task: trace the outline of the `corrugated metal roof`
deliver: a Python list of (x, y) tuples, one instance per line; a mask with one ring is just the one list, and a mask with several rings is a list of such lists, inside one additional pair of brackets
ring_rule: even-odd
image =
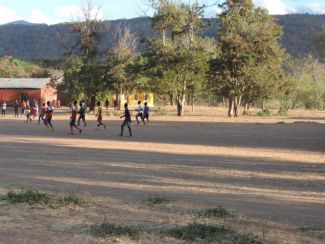
[(50, 82), (50, 78), (0, 78), (0, 89), (8, 88), (9, 89), (39, 89), (43, 88)]

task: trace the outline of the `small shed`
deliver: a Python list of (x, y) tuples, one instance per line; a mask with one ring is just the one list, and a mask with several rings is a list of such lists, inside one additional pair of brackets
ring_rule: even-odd
[(20, 102), (24, 100), (26, 101), (28, 100), (33, 101), (34, 99), (41, 103), (49, 101), (55, 103), (57, 99), (57, 90), (51, 82), (51, 78), (0, 78), (0, 104), (4, 101), (9, 105), (13, 105), (17, 99)]

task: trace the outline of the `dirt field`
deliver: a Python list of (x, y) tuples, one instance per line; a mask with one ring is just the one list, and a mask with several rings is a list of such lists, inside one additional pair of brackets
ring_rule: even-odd
[[(86, 230), (89, 225), (100, 223), (105, 219), (117, 223), (147, 226), (151, 228), (173, 225), (181, 225), (191, 222), (195, 210), (221, 206), (235, 210), (241, 218), (221, 220), (222, 222), (241, 232), (257, 234), (266, 243), (325, 243), (325, 112), (296, 111), (287, 118), (270, 118), (246, 117), (231, 119), (224, 117), (225, 110), (214, 110), (205, 117), (200, 115), (203, 111), (181, 118), (170, 116), (155, 116), (148, 127), (132, 125), (134, 137), (118, 137), (120, 121), (117, 116), (106, 116), (109, 124), (106, 130), (96, 130), (95, 120), (91, 120), (81, 135), (68, 136), (68, 116), (61, 114), (54, 117), (55, 133), (48, 132), (43, 125), (39, 126), (35, 123), (25, 124), (22, 119), (0, 118), (0, 194), (4, 195), (10, 190), (24, 188), (62, 194), (79, 193), (89, 196), (92, 202), (89, 207), (76, 209), (66, 208), (52, 209), (40, 206), (12, 205), (6, 202), (0, 202), (0, 243), (78, 243), (121, 242), (162, 243), (187, 242), (165, 237), (156, 237), (148, 233), (135, 242), (127, 238), (103, 239), (90, 236)], [(155, 207), (145, 206), (139, 201), (155, 195), (172, 199), (171, 203)]]

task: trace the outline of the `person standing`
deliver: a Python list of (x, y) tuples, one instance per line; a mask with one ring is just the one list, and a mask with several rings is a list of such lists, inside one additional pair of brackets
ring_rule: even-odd
[(124, 120), (122, 124), (121, 125), (121, 132), (119, 136), (123, 136), (124, 127), (127, 126), (128, 128), (130, 137), (132, 137), (132, 133), (130, 123), (131, 125), (131, 117), (130, 112), (128, 108), (128, 104), (126, 103), (124, 104), (125, 112), (124, 110), (124, 115), (119, 118), (124, 118)]
[(6, 116), (6, 112), (7, 106), (6, 102), (4, 101), (2, 105), (2, 116), (5, 117)]
[(18, 117), (18, 112), (19, 104), (18, 100), (16, 100), (14, 106), (14, 111), (15, 117)]
[(74, 101), (73, 105), (71, 107), (70, 125), (70, 135), (74, 135), (73, 129), (75, 128), (76, 129), (81, 133), (83, 131), (74, 123), (76, 123), (77, 113), (77, 101)]

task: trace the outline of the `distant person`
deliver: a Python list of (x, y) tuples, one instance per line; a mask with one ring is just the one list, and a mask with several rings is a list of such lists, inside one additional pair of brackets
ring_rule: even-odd
[(6, 116), (6, 112), (7, 106), (6, 102), (4, 101), (2, 105), (2, 116), (5, 117)]
[(27, 106), (27, 104), (25, 100), (23, 100), (21, 104), (21, 115), (24, 116), (25, 115), (25, 111)]
[(102, 123), (103, 116), (102, 115), (102, 110), (101, 103), (99, 102), (97, 102), (97, 108), (98, 106), (97, 111), (97, 115), (96, 113), (97, 121), (97, 127), (100, 128), (98, 127), (103, 126), (105, 130), (107, 125)]
[(121, 125), (121, 132), (119, 136), (123, 136), (124, 127), (127, 126), (129, 130), (129, 134), (131, 138), (132, 137), (132, 133), (130, 123), (131, 125), (131, 117), (130, 112), (128, 108), (128, 104), (126, 103), (124, 104), (125, 112), (124, 110), (124, 115), (119, 118), (124, 118), (124, 120), (122, 124)]
[(53, 132), (54, 130), (54, 128), (52, 124), (53, 110), (52, 106), (51, 105), (50, 100), (49, 102), (48, 100), (47, 105), (45, 112), (45, 116), (44, 123), (47, 128), (51, 131)]
[(83, 131), (77, 126), (76, 126), (75, 122), (76, 124), (77, 114), (77, 101), (74, 101), (73, 105), (71, 107), (70, 125), (70, 135), (74, 135), (73, 129), (77, 129), (79, 132), (80, 133)]
[(18, 100), (16, 100), (14, 106), (14, 111), (15, 117), (18, 117), (18, 114), (19, 104)]
[(148, 123), (149, 121), (149, 111), (150, 109), (147, 102), (145, 102), (144, 105), (143, 121), (144, 125), (145, 124), (145, 120), (146, 118)]
[(108, 98), (105, 102), (106, 111), (107, 109), (108, 111), (109, 105), (109, 103)]
[(135, 117), (137, 122), (137, 125), (139, 125), (139, 122), (138, 117), (139, 119), (139, 116), (144, 123), (143, 118), (143, 109), (141, 105), (141, 101), (138, 101), (138, 105), (137, 110), (136, 108), (137, 113)]
[(86, 121), (85, 117), (86, 111), (86, 104), (82, 102), (80, 102), (79, 106), (80, 106), (79, 110), (78, 114), (79, 112), (78, 122), (78, 126), (80, 126), (80, 120), (82, 120), (84, 124), (84, 127), (86, 127)]
[(25, 120), (26, 123), (31, 122), (32, 122), (32, 119), (31, 118), (33, 114), (33, 107), (31, 107), (28, 105), (27, 105), (25, 113), (26, 113), (26, 122)]
[(46, 105), (47, 104), (43, 103), (40, 109), (40, 111), (38, 119), (38, 123), (40, 126), (40, 122), (41, 120), (44, 121), (46, 117)]

